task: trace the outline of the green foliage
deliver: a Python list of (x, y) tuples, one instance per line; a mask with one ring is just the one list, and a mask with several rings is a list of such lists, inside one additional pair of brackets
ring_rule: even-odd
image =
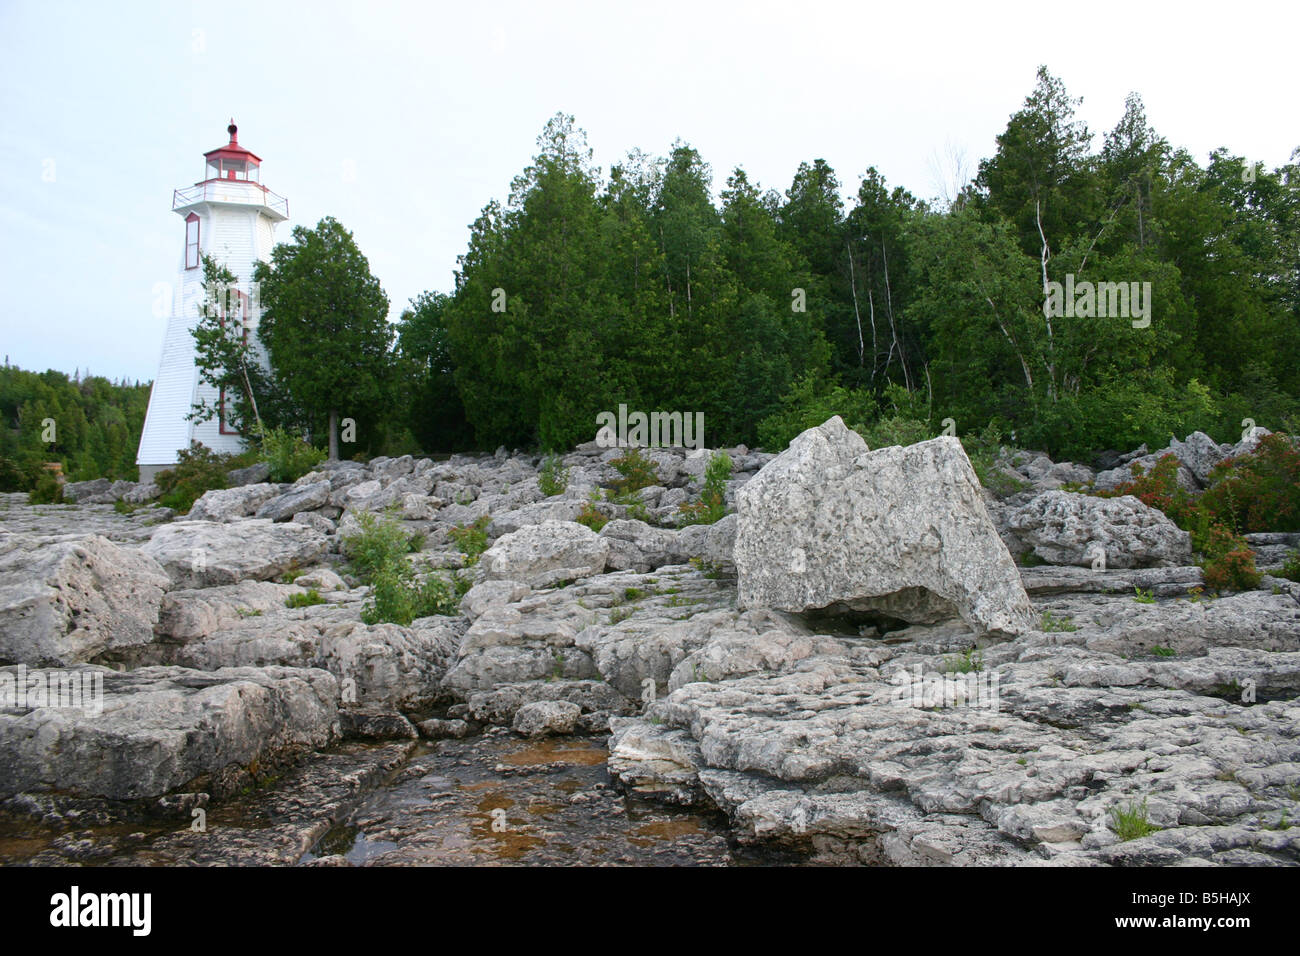
[(576, 522), (584, 525), (598, 533), (610, 519), (598, 510), (593, 502), (588, 501), (575, 519)]
[(1287, 557), (1278, 575), (1292, 581), (1300, 582), (1300, 550), (1296, 550), (1288, 553)]
[(1110, 809), (1111, 827), (1122, 842), (1144, 837), (1161, 829), (1149, 821), (1147, 799), (1143, 798), (1141, 802), (1131, 801), (1127, 807), (1116, 806)]
[(62, 486), (53, 472), (44, 469), (36, 480), (28, 494), (29, 504), (43, 504), (58, 503), (62, 501)]
[(362, 621), (369, 625), (385, 622), (407, 626), (415, 619), (436, 614), (455, 615), (464, 592), (459, 577), (453, 582), (444, 575), (430, 573), (420, 580), (406, 557), (414, 548), (416, 536), (406, 533), (392, 514), (376, 515), (364, 511), (356, 516), (362, 530), (342, 538), (343, 549), (356, 573), (371, 589), (361, 611)]
[(414, 551), (414, 535), (404, 530), (397, 519), (391, 514), (377, 515), (370, 512), (358, 512), (355, 517), (361, 530), (341, 537), (342, 553), (347, 557), (354, 572), (365, 582), (372, 582), (384, 569), (406, 564), (405, 555)]
[(269, 262), (259, 262), (253, 277), (260, 284), (262, 315), (257, 333), (267, 349), (276, 379), (314, 428), (329, 431), (331, 449), (337, 448), (339, 418), (352, 417), (364, 435), (367, 421), (374, 422), (391, 389), (392, 358), (389, 348), (394, 334), (387, 320), (389, 301), (349, 231), (328, 216), (313, 229), (294, 227), (291, 242), (276, 245)]
[(714, 452), (706, 468), (703, 487), (699, 499), (694, 502), (686, 502), (679, 506), (679, 522), (681, 526), (696, 524), (713, 524), (726, 515), (725, 496), (726, 486), (731, 477), (733, 465), (731, 458), (724, 452)]
[(280, 428), (264, 428), (260, 434), (260, 458), (270, 466), (270, 481), (278, 483), (293, 483), (326, 459), (326, 452), (313, 446), (300, 437)]
[(1201, 507), (1216, 521), (1245, 533), (1265, 531), (1300, 531), (1300, 452), (1286, 434), (1274, 433), (1262, 438), (1252, 452), (1219, 462), (1211, 473), (1209, 486), (1201, 497)]
[(153, 480), (160, 491), (159, 503), (181, 514), (188, 512), (195, 502), (207, 491), (227, 488), (229, 483), (227, 473), (231, 464), (229, 456), (216, 453), (195, 440), (189, 449), (183, 449), (178, 454), (178, 462), (174, 467), (158, 473)]
[(1134, 599), (1137, 603), (1148, 604), (1155, 604), (1156, 600), (1151, 590), (1144, 590), (1140, 588), (1135, 588), (1135, 595)]
[(1176, 656), (1176, 652), (1174, 649), (1155, 644), (1152, 648), (1153, 655), (1160, 657), (1171, 657)]
[(645, 457), (639, 448), (631, 448), (622, 455), (609, 462), (623, 477), (613, 487), (617, 500), (625, 500), (639, 491), (659, 483), (654, 463)]
[(1041, 618), (1040, 629), (1045, 632), (1072, 632), (1078, 630), (1078, 628), (1069, 617), (1059, 617), (1048, 611), (1044, 611)]
[(286, 598), (285, 605), (291, 609), (308, 607), (326, 603), (324, 599), (316, 588), (312, 588), (304, 593), (293, 594)]
[[(38, 373), (3, 364), (0, 368), (0, 491), (30, 491), (41, 476), (46, 462), (59, 462), (69, 482), (101, 478), (135, 480), (138, 474), (135, 458), (149, 398), (149, 384), (113, 382), (99, 376), (72, 377), (54, 370)], [(53, 421), (52, 443), (47, 423)]]
[(852, 428), (877, 418), (877, 404), (867, 391), (832, 384), (823, 377), (810, 373), (798, 380), (782, 398), (779, 408), (758, 424), (757, 435), (759, 444), (768, 451), (778, 452), (784, 450), (792, 439), (807, 429), (819, 426), (836, 414)]
[(539, 472), (538, 479), (540, 489), (548, 497), (560, 494), (566, 490), (569, 479), (569, 468), (562, 466), (558, 455), (546, 455)]
[(977, 673), (983, 670), (983, 660), (982, 651), (973, 646), (962, 653), (945, 657), (943, 663), (943, 669), (945, 673)]
[(487, 530), (491, 523), (491, 518), (487, 515), (483, 515), (470, 524), (463, 526), (456, 526), (449, 530), (449, 534), (456, 546), (465, 556), (465, 566), (473, 566), (488, 547)]

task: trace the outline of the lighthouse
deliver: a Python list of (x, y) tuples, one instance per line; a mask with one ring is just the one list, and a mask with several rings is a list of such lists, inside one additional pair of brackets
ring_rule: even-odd
[[(244, 446), (242, 435), (228, 422), (226, 396), (200, 380), (192, 334), (204, 300), (202, 256), (211, 256), (237, 276), (239, 289), (227, 298), (240, 304), (238, 317), (250, 335), (256, 330), (258, 318), (257, 297), (250, 294), (255, 263), (271, 258), (275, 226), (288, 218), (288, 202), (260, 182), (261, 158), (240, 145), (233, 118), (227, 129), (229, 142), (204, 154), (204, 178), (192, 186), (175, 190), (171, 208), (183, 221), (179, 277), (173, 286), (157, 376), (153, 383), (137, 457), (141, 481), (151, 481), (158, 472), (176, 465), (179, 452), (197, 441), (218, 453), (238, 453)], [(221, 410), (217, 416), (202, 422), (187, 419), (196, 403), (202, 401)]]

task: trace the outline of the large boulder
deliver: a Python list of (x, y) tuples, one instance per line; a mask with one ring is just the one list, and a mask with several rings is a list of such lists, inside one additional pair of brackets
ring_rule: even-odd
[(42, 538), (5, 533), (0, 536), (0, 663), (58, 666), (87, 661), (106, 650), (151, 642), (164, 591), (171, 583), (157, 561), (130, 547), (121, 547), (98, 535)]
[[(204, 777), (326, 746), (338, 736), (338, 683), (327, 671), (307, 668), (237, 668), (208, 673), (173, 667), (149, 667), (122, 673), (100, 667), (83, 667), (74, 674), (89, 686), (91, 704), (79, 707), (29, 706), (0, 712), (0, 800), (22, 793), (58, 792), (78, 796), (128, 800), (161, 796)], [(0, 667), (0, 683), (17, 669)]]
[(328, 539), (318, 531), (293, 523), (276, 524), (267, 519), (252, 519), (228, 524), (200, 521), (183, 521), (161, 526), (140, 549), (161, 564), (177, 587), (195, 588), (237, 583), (246, 579), (267, 580), (294, 568), (314, 563), (328, 548)]
[(279, 495), (279, 485), (260, 483), (207, 491), (195, 502), (186, 516), (188, 520), (228, 521), (250, 516), (265, 502)]
[(1187, 436), (1185, 441), (1172, 440), (1169, 449), (1190, 472), (1201, 486), (1207, 485), (1210, 473), (1214, 466), (1226, 457), (1230, 449), (1228, 446), (1221, 446), (1203, 432), (1197, 431)]
[(331, 484), (329, 480), (321, 480), (316, 482), (293, 488), (286, 493), (268, 500), (257, 509), (255, 516), (278, 522), (288, 521), (296, 512), (311, 511), (329, 503)]
[(1168, 517), (1131, 495), (1114, 498), (1101, 498), (1057, 490), (1038, 495), (1010, 516), (1009, 525), (1012, 531), (1041, 558), (1051, 564), (1123, 568), (1190, 565), (1192, 558), (1190, 535), (1176, 526)]
[(545, 588), (563, 581), (584, 578), (604, 572), (610, 549), (609, 542), (585, 526), (574, 522), (548, 520), (539, 525), (527, 526), (504, 536), (483, 554), (480, 561), (484, 580), (505, 579), (524, 583), (534, 588)]
[(681, 546), (679, 532), (675, 529), (653, 527), (639, 520), (617, 519), (608, 522), (598, 534), (609, 543), (608, 567), (612, 570), (631, 570), (646, 572), (667, 564), (685, 564), (692, 555)]
[(64, 502), (73, 503), (87, 503), (90, 498), (106, 495), (109, 491), (113, 484), (109, 479), (101, 478), (79, 482), (67, 482), (62, 487), (62, 498)]
[(839, 605), (858, 610), (876, 610), (913, 622), (931, 621), (956, 612), (977, 632), (1013, 635), (1029, 631), (1034, 616), (1015, 564), (989, 517), (977, 478), (958, 440), (945, 436), (906, 447), (894, 446), (874, 451), (837, 416), (795, 438), (789, 447), (739, 490), (735, 554), (741, 607), (801, 611)]

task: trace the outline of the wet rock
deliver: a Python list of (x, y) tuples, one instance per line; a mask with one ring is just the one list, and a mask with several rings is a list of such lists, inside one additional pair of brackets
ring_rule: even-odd
[(405, 716), (397, 712), (343, 708), (339, 713), (341, 731), (344, 739), (388, 740), (415, 739), (418, 735), (416, 729)]
[(568, 701), (558, 700), (554, 701), (537, 701), (523, 705), (516, 713), (512, 725), (513, 729), (524, 736), (531, 737), (572, 734), (581, 711), (578, 705)]
[(315, 669), (241, 668), (206, 673), (179, 668), (151, 667), (124, 673), (93, 667), (76, 669), (102, 679), (102, 713), (92, 713), (68, 708), (36, 707), (18, 713), (0, 712), (0, 746), (8, 756), (0, 765), (0, 799), (27, 792), (61, 791), (77, 795), (129, 800), (160, 796), (203, 776), (279, 755), (314, 750), (338, 737), (337, 683), (329, 673)]

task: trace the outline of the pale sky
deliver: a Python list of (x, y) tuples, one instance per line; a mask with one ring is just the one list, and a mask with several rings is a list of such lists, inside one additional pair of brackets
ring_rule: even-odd
[(345, 2), (72, 3), (0, 1), (0, 351), (18, 366), (149, 380), (155, 375), (164, 321), (153, 315), (153, 285), (174, 280), (183, 241), (183, 221), (170, 211), (172, 191), (202, 179), (202, 153), (224, 144), (232, 115), (242, 144), (262, 157), (262, 183), (289, 199), (291, 219), (277, 228), (277, 240), (330, 214), (351, 229), (392, 301), (394, 320), (410, 298), (426, 290), (451, 291), (456, 258), (466, 248), (469, 226), (489, 199), (506, 199), (511, 179), (529, 162), (546, 119), (560, 111), (575, 115), (605, 172), (633, 146), (663, 156), (680, 136), (713, 165), (716, 192), (738, 163), (764, 188), (786, 189), (800, 161), (825, 158), (837, 171), (849, 200), (868, 165), (923, 199), (939, 195), (944, 157), (963, 153), (970, 174), (1031, 90), (1039, 63), (1063, 80), (1097, 139), (1119, 121), (1127, 92), (1140, 92), (1155, 130), (1202, 161), (1220, 145), (1273, 169), (1300, 145), (1295, 48), (1300, 6), (1292, 2), (1206, 3), (846, 3), (790, 2), (411, 3)]

